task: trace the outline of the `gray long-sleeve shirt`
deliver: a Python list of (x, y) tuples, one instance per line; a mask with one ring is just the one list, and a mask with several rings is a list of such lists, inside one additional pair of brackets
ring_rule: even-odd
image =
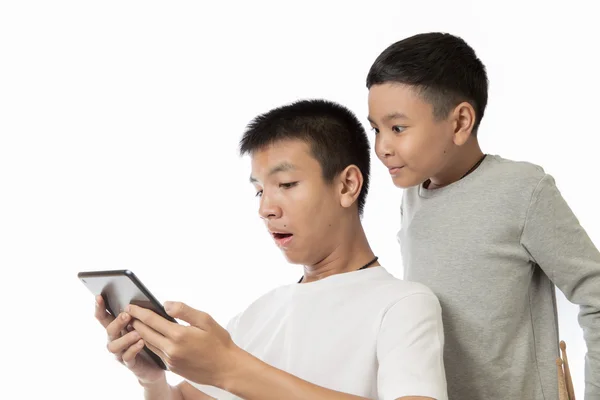
[(398, 234), (405, 271), (405, 279), (420, 282), (430, 287), (439, 298), (442, 308), (446, 342), (444, 355), (450, 400), (493, 400), (498, 399), (557, 400), (557, 384), (558, 330), (554, 284), (558, 287), (571, 302), (580, 305), (579, 321), (587, 344), (585, 400), (600, 399), (600, 254), (559, 192), (553, 179), (540, 167), (529, 163), (506, 160), (498, 156), (488, 155), (477, 169), (465, 178), (443, 188), (430, 190), (417, 186), (405, 190), (403, 195), (401, 229)]

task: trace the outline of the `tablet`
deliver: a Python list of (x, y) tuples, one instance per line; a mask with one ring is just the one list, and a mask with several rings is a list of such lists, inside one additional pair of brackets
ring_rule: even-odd
[[(132, 304), (152, 310), (166, 319), (172, 322), (177, 323), (175, 319), (168, 315), (161, 304), (133, 273), (128, 270), (112, 270), (108, 271), (97, 271), (79, 272), (78, 277), (82, 282), (95, 296), (102, 295), (106, 308), (107, 312), (116, 318), (122, 312), (128, 304)], [(148, 357), (162, 369), (167, 370), (167, 368), (163, 361), (153, 352), (145, 346), (144, 351), (137, 354), (143, 357)]]

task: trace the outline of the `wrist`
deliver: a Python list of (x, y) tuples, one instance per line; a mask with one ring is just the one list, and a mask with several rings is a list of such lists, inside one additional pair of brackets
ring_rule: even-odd
[(158, 379), (150, 380), (139, 378), (138, 379), (138, 383), (145, 389), (153, 389), (168, 386), (168, 382), (166, 380), (166, 373), (163, 372), (163, 373)]
[(232, 352), (231, 361), (228, 368), (224, 372), (220, 378), (219, 387), (228, 392), (235, 394), (241, 389), (239, 384), (247, 383), (256, 375), (255, 372), (259, 367), (260, 361), (249, 353), (236, 346)]

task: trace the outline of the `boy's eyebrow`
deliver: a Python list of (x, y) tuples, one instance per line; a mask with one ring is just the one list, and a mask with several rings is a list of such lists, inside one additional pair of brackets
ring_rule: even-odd
[[(388, 122), (392, 120), (401, 119), (408, 119), (408, 118), (405, 114), (398, 112), (393, 112), (389, 114), (388, 114), (383, 117), (383, 122)], [(371, 123), (375, 123), (371, 117), (367, 116), (368, 121)]]
[[(268, 176), (271, 176), (275, 174), (280, 172), (284, 172), (296, 169), (296, 167), (292, 164), (288, 162), (282, 162), (274, 167), (269, 171)], [(250, 183), (254, 183), (258, 182), (258, 180), (252, 176), (250, 176)]]

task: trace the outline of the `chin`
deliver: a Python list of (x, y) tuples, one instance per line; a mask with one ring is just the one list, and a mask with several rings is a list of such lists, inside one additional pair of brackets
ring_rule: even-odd
[(306, 263), (305, 257), (301, 257), (301, 256), (292, 252), (284, 250), (282, 250), (283, 254), (285, 258), (290, 264), (301, 265), (305, 265)]
[(392, 180), (395, 186), (402, 189), (405, 189), (422, 184), (425, 180), (403, 177), (397, 176), (399, 177), (393, 177)]

